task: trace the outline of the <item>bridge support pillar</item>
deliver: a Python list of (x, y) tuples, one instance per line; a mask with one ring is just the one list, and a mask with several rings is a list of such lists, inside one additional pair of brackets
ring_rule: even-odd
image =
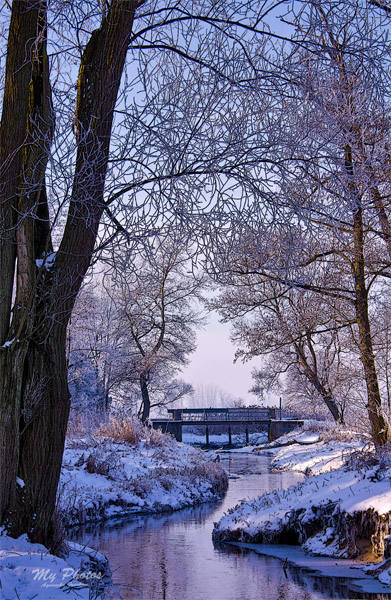
[(232, 433), (231, 426), (229, 426), (228, 431), (229, 441), (229, 445), (232, 445)]
[(249, 430), (247, 425), (246, 427), (246, 431), (245, 429), (246, 437), (246, 444), (248, 447), (249, 443)]
[(303, 425), (303, 420), (282, 420), (280, 421), (270, 421), (268, 433), (269, 441), (273, 441), (278, 438), (286, 434)]
[(209, 446), (209, 428), (210, 427), (206, 426), (206, 446)]
[(165, 421), (155, 422), (152, 421), (152, 427), (155, 429), (161, 429), (164, 433), (168, 433), (174, 436), (178, 442), (182, 442), (182, 422)]

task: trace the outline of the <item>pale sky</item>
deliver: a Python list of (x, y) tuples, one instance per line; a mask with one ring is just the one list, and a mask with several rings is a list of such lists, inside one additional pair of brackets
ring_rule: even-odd
[(208, 324), (201, 330), (197, 331), (197, 350), (190, 356), (191, 364), (182, 372), (181, 377), (196, 388), (198, 384), (216, 386), (236, 397), (242, 397), (249, 405), (257, 400), (254, 395), (247, 393), (253, 384), (251, 373), (252, 368), (261, 362), (258, 358), (244, 364), (240, 361), (234, 362), (235, 348), (229, 339), (230, 325), (219, 323), (217, 315), (213, 314), (209, 318)]

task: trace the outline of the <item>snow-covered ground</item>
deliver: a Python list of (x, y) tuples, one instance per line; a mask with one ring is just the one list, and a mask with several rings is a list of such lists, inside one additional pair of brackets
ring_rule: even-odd
[(272, 466), (275, 470), (288, 471), (298, 471), (310, 476), (332, 471), (343, 466), (354, 453), (374, 450), (369, 437), (346, 429), (338, 433), (334, 430), (321, 432), (297, 430), (291, 432), (260, 449), (255, 447), (255, 452), (273, 454)]
[[(113, 439), (101, 432), (84, 438), (72, 438), (67, 441), (59, 489), (58, 507), (65, 523), (69, 525), (141, 512), (159, 512), (165, 510), (173, 510), (216, 499), (227, 487), (227, 476), (223, 467), (213, 461), (208, 454), (177, 442), (169, 436), (139, 428), (134, 443)], [(99, 590), (108, 575), (107, 561), (104, 556), (88, 548), (82, 548), (75, 543), (65, 542), (64, 558), (54, 557), (43, 545), (30, 543), (25, 536), (13, 540), (0, 530), (0, 596), (2, 600), (92, 600), (99, 597)]]
[(8, 537), (0, 530), (0, 596), (2, 600), (93, 600), (98, 597), (103, 584), (109, 580), (109, 572), (106, 557), (92, 549), (68, 542), (67, 555), (66, 559), (51, 555), (45, 547), (39, 544), (33, 544), (28, 541), (25, 535), (15, 539)]
[(70, 440), (64, 454), (59, 493), (59, 507), (65, 522), (71, 524), (140, 512), (157, 512), (165, 510), (174, 510), (199, 503), (213, 500), (227, 487), (227, 479), (224, 469), (218, 464), (211, 461), (209, 455), (197, 449), (178, 443), (169, 436), (154, 436), (153, 440), (141, 440), (135, 445), (106, 438), (95, 438), (95, 446), (91, 440)]
[[(363, 560), (382, 560), (387, 538), (391, 532), (391, 460), (385, 456), (381, 458), (375, 456), (367, 437), (346, 430), (338, 432), (305, 431), (293, 432), (269, 445), (256, 450), (273, 454), (272, 463), (275, 469), (300, 471), (312, 475), (298, 485), (285, 490), (273, 492), (251, 501), (241, 503), (226, 514), (215, 527), (213, 539), (260, 544), (301, 544), (306, 551), (317, 555), (337, 557), (359, 557)], [(391, 584), (391, 559), (387, 558), (381, 565), (376, 564), (375, 574), (382, 583)]]

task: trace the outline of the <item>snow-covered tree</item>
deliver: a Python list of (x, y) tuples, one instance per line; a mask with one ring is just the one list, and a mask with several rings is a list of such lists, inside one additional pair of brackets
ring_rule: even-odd
[(116, 317), (114, 305), (101, 286), (95, 284), (92, 288), (92, 282), (83, 287), (76, 302), (68, 328), (68, 379), (71, 396), (72, 408), (80, 410), (90, 410), (101, 418), (108, 414), (112, 395), (120, 384), (123, 354), (116, 338), (113, 323)]
[[(6, 75), (1, 79), (3, 103), (0, 130), (0, 271), (0, 394), (1, 406), (0, 437), (0, 518), (16, 535), (28, 531), (34, 541), (51, 543), (52, 521), (70, 404), (67, 382), (66, 329), (81, 284), (97, 249), (107, 247), (120, 233), (135, 238), (142, 237), (161, 220), (193, 214), (207, 205), (207, 186), (223, 187), (218, 175), (230, 173), (236, 161), (229, 153), (229, 139), (224, 153), (211, 142), (208, 127), (196, 128), (204, 120), (201, 105), (194, 105), (190, 114), (180, 102), (180, 89), (174, 97), (173, 86), (155, 86), (175, 55), (177, 74), (185, 72), (189, 88), (198, 85), (192, 82), (198, 76), (200, 98), (206, 98), (208, 119), (212, 114), (217, 125), (222, 112), (213, 112), (212, 90), (218, 90), (220, 98), (230, 99), (242, 82), (257, 79), (251, 57), (260, 54), (260, 39), (264, 37), (261, 23), (269, 8), (256, 2), (211, 0), (174, 2), (128, 0), (65, 2), (41, 0), (16, 0), (2, 4), (1, 19), (9, 24), (7, 40), (3, 39), (1, 59)], [(181, 144), (167, 133), (168, 106), (177, 114), (177, 123), (170, 130), (183, 138)], [(18, 476), (26, 483), (23, 490), (15, 484)], [(146, 107), (153, 97), (156, 111)]]
[[(352, 352), (352, 341), (347, 348), (346, 341), (351, 336), (350, 330), (354, 323), (354, 311), (346, 301), (327, 298), (309, 290), (299, 290), (272, 280), (256, 270), (260, 257), (254, 256), (254, 249), (247, 239), (240, 258), (238, 246), (232, 261), (231, 281), (210, 304), (220, 313), (224, 321), (233, 323), (231, 338), (237, 348), (236, 357), (247, 360), (260, 355), (263, 368), (257, 368), (254, 373), (256, 390), (273, 390), (282, 392), (285, 398), (291, 396), (305, 398), (303, 405), (311, 401), (316, 405), (324, 404), (337, 422), (342, 422), (348, 398), (342, 384), (343, 372), (359, 369), (357, 353)], [(323, 281), (333, 277), (332, 266), (325, 263), (323, 267)], [(273, 244), (274, 260), (277, 260), (277, 241)], [(320, 282), (320, 274), (317, 268), (317, 274), (313, 273), (313, 278)], [(280, 250), (284, 253), (289, 250), (280, 243)]]
[[(245, 206), (246, 219), (237, 214), (221, 235), (215, 232), (214, 274), (216, 281), (229, 283), (237, 265), (235, 253), (239, 250), (241, 275), (256, 275), (261, 281), (282, 285), (282, 294), (301, 290), (306, 296), (317, 297), (319, 306), (325, 301), (343, 306), (343, 315), (332, 317), (343, 323), (354, 322), (353, 335), (358, 347), (366, 389), (368, 414), (375, 443), (381, 445), (389, 440), (391, 432), (382, 403), (371, 322), (380, 283), (391, 275), (390, 230), (390, 168), (389, 153), (390, 141), (389, 102), (390, 78), (389, 61), (391, 49), (387, 37), (388, 21), (378, 8), (347, 1), (343, 3), (313, 1), (294, 8), (285, 18), (294, 29), (295, 45), (287, 48), (281, 71), (289, 82), (273, 109), (268, 130), (275, 144), (270, 150), (270, 163), (265, 166), (260, 157), (258, 180), (252, 179), (254, 202)], [(242, 250), (247, 245), (247, 265)], [(311, 358), (311, 348), (307, 345), (307, 355)]]
[(176, 380), (176, 376), (188, 362), (188, 357), (196, 348), (196, 329), (204, 322), (197, 301), (200, 300), (203, 283), (203, 279), (192, 270), (185, 243), (173, 231), (168, 234), (154, 237), (153, 242), (144, 244), (136, 255), (125, 252), (116, 255), (115, 269), (111, 275), (108, 290), (116, 309), (115, 334), (118, 345), (123, 348), (126, 356), (126, 372), (124, 379), (137, 387), (141, 396), (139, 412), (143, 422), (148, 418), (152, 408), (169, 404), (193, 392), (191, 386), (181, 381)]

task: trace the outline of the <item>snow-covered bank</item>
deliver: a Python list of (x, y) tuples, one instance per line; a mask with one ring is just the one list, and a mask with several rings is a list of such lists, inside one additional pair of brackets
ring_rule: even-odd
[(59, 510), (66, 525), (78, 524), (93, 520), (98, 520), (142, 512), (157, 512), (165, 510), (174, 510), (200, 503), (214, 500), (227, 488), (228, 482), (225, 470), (204, 452), (176, 442), (173, 438), (153, 431), (149, 432), (145, 431), (145, 436), (132, 443), (114, 439), (102, 433), (87, 439), (69, 439), (64, 455), (59, 494)]
[(325, 428), (322, 432), (322, 425), (318, 426), (319, 431), (312, 431), (313, 425), (310, 421), (303, 429), (298, 429), (287, 434), (271, 443), (255, 448), (254, 451), (258, 453), (265, 453), (273, 456), (272, 463), (274, 470), (302, 472), (309, 476), (329, 472), (344, 466), (353, 454), (373, 450), (370, 437), (353, 431), (345, 430), (338, 431)]
[[(387, 539), (391, 532), (391, 460), (387, 457), (380, 458), (363, 448), (368, 445), (365, 438), (353, 437), (346, 432), (319, 436), (318, 441), (314, 435), (311, 443), (308, 432), (290, 434), (290, 442), (296, 437), (298, 441), (278, 449), (276, 444), (262, 451), (275, 453), (272, 464), (280, 470), (296, 470), (308, 473), (318, 473), (298, 485), (282, 491), (276, 491), (251, 501), (243, 502), (229, 511), (216, 526), (213, 535), (215, 541), (230, 541), (261, 544), (300, 544), (308, 553), (343, 558), (358, 557), (363, 560), (376, 561), (383, 556)], [(377, 577), (384, 583), (391, 583), (391, 561), (388, 557), (381, 567), (377, 565)], [(279, 439), (279, 443), (285, 444), (288, 440)]]
[[(82, 438), (70, 437), (64, 454), (58, 499), (58, 511), (65, 525), (76, 525), (84, 522), (124, 516), (130, 514), (169, 511), (216, 499), (229, 485), (225, 470), (208, 455), (199, 450), (177, 443), (174, 439), (159, 432), (151, 431), (131, 422), (112, 422), (94, 434)], [(15, 540), (0, 530), (0, 597), (5, 600), (91, 600), (98, 599), (103, 588), (107, 591), (109, 580), (109, 570), (106, 558), (94, 550), (69, 542), (64, 542), (63, 558), (53, 556), (43, 545), (30, 543), (25, 535)]]
[(99, 598), (100, 593), (110, 580), (110, 573), (107, 560), (103, 555), (88, 547), (82, 547), (74, 543), (66, 542), (66, 559), (51, 555), (45, 547), (39, 544), (33, 544), (28, 541), (25, 535), (15, 539), (8, 537), (0, 530), (0, 597), (4, 600), (93, 600)]
[[(384, 537), (390, 533), (391, 519), (391, 469), (383, 470), (374, 467), (362, 471), (340, 469), (334, 472), (312, 477), (297, 485), (286, 490), (278, 491), (239, 505), (222, 518), (214, 532), (215, 539), (219, 539), (258, 543), (297, 544), (305, 544), (306, 549), (318, 554), (342, 557), (355, 557), (370, 552), (377, 557), (382, 556), (384, 549)], [(324, 530), (324, 524), (330, 525)]]

